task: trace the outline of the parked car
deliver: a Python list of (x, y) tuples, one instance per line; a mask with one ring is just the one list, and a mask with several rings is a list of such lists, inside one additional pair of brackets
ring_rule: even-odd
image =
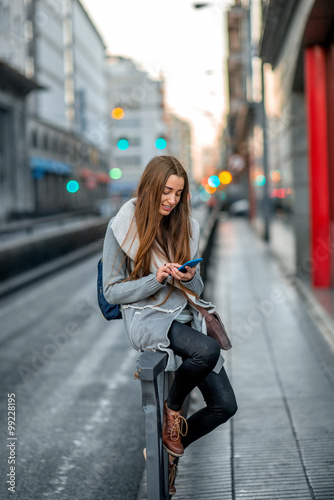
[(249, 212), (249, 204), (248, 200), (244, 199), (241, 199), (230, 204), (229, 209), (229, 214), (232, 216), (247, 216)]

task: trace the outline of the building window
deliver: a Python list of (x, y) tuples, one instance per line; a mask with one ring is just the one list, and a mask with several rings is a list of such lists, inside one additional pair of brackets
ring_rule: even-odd
[(23, 34), (23, 25), (21, 19), (22, 18), (18, 15), (14, 17), (13, 24), (13, 30), (15, 35), (19, 36)]
[(46, 133), (43, 135), (42, 148), (43, 150), (47, 151), (48, 149), (48, 136)]
[(2, 33), (7, 34), (9, 33), (10, 26), (9, 21), (9, 7), (4, 7), (4, 6), (0, 4), (0, 32), (4, 32)]
[(30, 143), (33, 148), (37, 148), (38, 146), (38, 138), (36, 129), (31, 131)]
[(58, 151), (58, 139), (59, 138), (55, 137), (53, 139), (53, 145), (52, 149), (56, 154)]
[(116, 131), (118, 128), (129, 128), (133, 127), (134, 128), (140, 127), (140, 119), (138, 118), (130, 118), (126, 119), (123, 119), (118, 121), (116, 125), (115, 123), (115, 127)]
[[(127, 140), (129, 144), (129, 146), (140, 146), (141, 144), (141, 138), (139, 137), (129, 137), (131, 138), (127, 138)], [(115, 139), (115, 144), (117, 147), (118, 141), (121, 139), (119, 138), (117, 139)]]
[(141, 164), (141, 157), (138, 155), (134, 155), (132, 156), (116, 157), (115, 160), (118, 166), (137, 166)]

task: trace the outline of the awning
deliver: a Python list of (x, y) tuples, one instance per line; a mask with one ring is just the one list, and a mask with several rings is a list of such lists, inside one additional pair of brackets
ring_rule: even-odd
[(25, 96), (31, 91), (36, 90), (45, 90), (47, 87), (42, 86), (32, 79), (27, 77), (11, 66), (4, 61), (0, 59), (0, 75), (1, 87), (6, 83), (11, 85), (18, 93)]
[(67, 176), (71, 174), (72, 170), (72, 167), (65, 163), (54, 160), (48, 158), (36, 157), (30, 157), (30, 166), (33, 170), (42, 174), (37, 177), (42, 176), (45, 172), (54, 173), (54, 174)]

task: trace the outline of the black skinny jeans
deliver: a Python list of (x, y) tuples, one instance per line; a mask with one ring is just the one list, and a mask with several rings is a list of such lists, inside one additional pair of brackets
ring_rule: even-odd
[(201, 391), (207, 406), (193, 414), (187, 419), (188, 427), (188, 434), (182, 438), (182, 443), (185, 449), (191, 443), (210, 432), (233, 416), (237, 410), (237, 405), (234, 393), (223, 366), (218, 374), (212, 371), (218, 360), (220, 353), (220, 348), (217, 342), (204, 334), (192, 328), (187, 324), (173, 321), (168, 334), (170, 341), (170, 348), (183, 359), (183, 363), (176, 372), (167, 400), (167, 406), (174, 411), (179, 411), (187, 395), (197, 386)]

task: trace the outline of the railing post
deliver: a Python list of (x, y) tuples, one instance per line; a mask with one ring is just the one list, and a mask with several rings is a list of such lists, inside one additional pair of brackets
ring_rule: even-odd
[(147, 500), (169, 500), (168, 485), (168, 455), (163, 448), (162, 443), (162, 429), (164, 393), (165, 385), (165, 374), (164, 369), (167, 363), (167, 354), (157, 351), (145, 351), (137, 361), (137, 369), (136, 376), (140, 379), (142, 388), (142, 400), (145, 422), (145, 428), (147, 459)]

